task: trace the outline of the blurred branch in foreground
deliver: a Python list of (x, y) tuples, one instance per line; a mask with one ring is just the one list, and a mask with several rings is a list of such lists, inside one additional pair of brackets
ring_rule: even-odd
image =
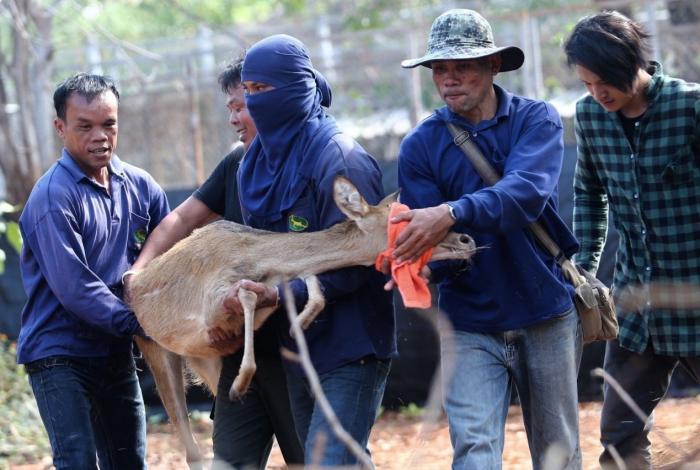
[[(345, 444), (352, 454), (356, 457), (362, 468), (370, 469), (374, 468), (371, 460), (364, 450), (342, 427), (324, 393), (317, 373), (311, 361), (303, 330), (298, 320), (296, 307), (294, 303), (294, 297), (288, 283), (284, 283), (286, 309), (294, 337), (299, 353), (295, 354), (284, 348), (281, 354), (286, 358), (300, 362), (307, 378), (313, 395), (320, 407), (333, 432), (339, 440)], [(313, 452), (319, 455), (320, 452)]]
[(700, 307), (700, 285), (688, 283), (675, 283), (655, 282), (648, 284), (629, 286), (615, 293), (616, 302), (623, 310), (630, 311), (642, 310), (649, 307), (658, 308), (681, 309), (692, 309)]

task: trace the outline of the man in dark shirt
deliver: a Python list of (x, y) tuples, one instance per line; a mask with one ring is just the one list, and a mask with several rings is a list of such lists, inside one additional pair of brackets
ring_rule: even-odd
[(101, 468), (145, 469), (146, 428), (144, 407), (132, 353), (132, 335), (142, 331), (136, 318), (121, 298), (121, 275), (135, 259), (144, 239), (170, 210), (164, 192), (146, 172), (122, 161), (114, 154), (118, 133), (118, 89), (110, 78), (97, 75), (77, 74), (60, 84), (53, 95), (57, 116), (54, 125), (64, 145), (61, 157), (37, 182), (20, 217), (20, 227), (24, 242), (20, 267), (28, 302), (23, 310), (17, 350), (18, 363), (25, 364), (40, 413), (50, 440), (55, 469), (97, 469), (97, 457)]
[[(215, 458), (214, 468), (225, 463), (236, 468), (265, 468), (275, 435), (286, 462), (290, 465), (303, 463), (303, 451), (295, 430), (288, 397), (286, 380), (282, 368), (274, 316), (255, 333), (255, 355), (258, 368), (248, 393), (239, 401), (231, 402), (228, 397), (228, 391), (239, 369), (243, 350), (223, 358), (223, 366), (216, 394), (214, 418), (213, 443)], [(221, 73), (218, 80), (226, 97), (226, 105), (230, 112), (229, 121), (238, 134), (240, 142), (219, 164), (201, 187), (158, 225), (131, 270), (138, 270), (196, 229), (220, 217), (238, 223), (242, 222), (236, 175), (242, 157), (257, 133), (255, 125), (247, 111), (241, 81), (242, 57), (227, 66)], [(216, 332), (211, 332), (212, 342), (227, 342)], [(222, 349), (230, 346), (222, 343)]]
[[(578, 155), (574, 183), (574, 232), (582, 245), (575, 262), (592, 272), (596, 272), (607, 237), (608, 211), (614, 214), (613, 220), (619, 236), (613, 285), (620, 329), (618, 340), (607, 342), (604, 369), (618, 381), (645, 414), (651, 414), (666, 393), (673, 371), (680, 363), (696, 381), (700, 381), (700, 319), (697, 309), (682, 294), (696, 291), (700, 278), (700, 239), (698, 235), (697, 209), (700, 202), (700, 167), (698, 163), (700, 131), (700, 85), (666, 75), (660, 63), (648, 60), (648, 33), (637, 23), (615, 11), (590, 15), (578, 22), (565, 44), (566, 57), (589, 93), (577, 103), (575, 125)], [(600, 461), (602, 468), (618, 468), (617, 456), (631, 469), (651, 468), (651, 448), (648, 423), (641, 420), (613, 389), (606, 385), (601, 420), (601, 442), (604, 448)]]

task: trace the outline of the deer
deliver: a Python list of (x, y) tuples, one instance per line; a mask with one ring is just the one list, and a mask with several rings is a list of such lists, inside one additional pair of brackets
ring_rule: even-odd
[[(223, 301), (231, 285), (240, 280), (247, 279), (272, 285), (296, 278), (304, 279), (309, 291), (309, 300), (297, 318), (302, 328), (306, 328), (326, 305), (316, 274), (351, 266), (373, 266), (378, 254), (385, 249), (390, 205), (398, 199), (396, 193), (384, 198), (376, 207), (368, 204), (353, 184), (341, 175), (334, 180), (334, 201), (347, 219), (327, 229), (314, 232), (288, 233), (269, 232), (222, 220), (214, 222), (196, 230), (132, 276), (127, 289), (128, 302), (149, 339), (135, 337), (137, 344), (153, 374), (163, 405), (184, 447), (188, 464), (195, 469), (201, 465), (202, 456), (190, 427), (185, 399), (185, 383), (183, 377), (183, 359), (209, 390), (215, 393), (221, 369), (221, 352), (210, 344), (207, 333), (212, 328), (219, 328), (230, 336), (244, 336), (242, 364), (229, 392), (229, 399), (239, 398), (247, 391), (256, 369), (253, 348), (253, 333), (274, 311), (273, 306), (256, 310), (256, 293), (242, 289), (237, 293), (244, 311), (243, 317), (228, 314), (223, 307)], [(473, 239), (465, 234), (449, 232), (433, 251), (431, 260), (461, 259), (467, 260), (477, 251)]]

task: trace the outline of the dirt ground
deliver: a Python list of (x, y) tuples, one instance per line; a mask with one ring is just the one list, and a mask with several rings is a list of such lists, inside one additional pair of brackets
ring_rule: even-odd
[[(442, 419), (431, 429), (416, 417), (409, 417), (394, 413), (385, 413), (380, 418), (374, 428), (369, 442), (376, 468), (380, 470), (435, 469), (450, 469), (451, 449), (446, 421)], [(682, 461), (688, 461), (688, 455), (694, 455), (695, 464), (683, 466), (684, 470), (700, 467), (700, 396), (693, 398), (664, 400), (657, 409), (652, 435), (655, 462), (660, 469), (680, 468), (675, 465)], [(168, 425), (149, 428), (148, 437), (148, 465), (151, 470), (171, 470), (187, 468), (175, 435), (171, 433)], [(518, 407), (511, 407), (506, 427), (506, 438), (503, 469), (508, 470), (531, 469), (531, 464), (521, 414)], [(581, 440), (584, 469), (596, 469), (599, 450), (599, 423), (601, 403), (583, 403), (580, 408)], [(201, 421), (197, 426), (197, 437), (207, 456), (211, 459), (211, 423)], [(266, 468), (273, 470), (278, 470), (286, 468), (276, 445)], [(50, 458), (41, 463), (11, 467), (17, 470), (37, 470), (50, 468)]]

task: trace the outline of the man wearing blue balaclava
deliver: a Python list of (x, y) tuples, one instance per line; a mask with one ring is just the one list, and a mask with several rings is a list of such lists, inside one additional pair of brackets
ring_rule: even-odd
[[(377, 204), (383, 196), (381, 172), (376, 162), (357, 142), (342, 133), (325, 109), (331, 105), (331, 89), (323, 76), (314, 69), (304, 44), (288, 35), (276, 35), (261, 40), (248, 51), (243, 65), (242, 78), (246, 93), (246, 104), (258, 131), (241, 164), (238, 174), (240, 199), (245, 222), (252, 227), (279, 232), (316, 231), (328, 228), (346, 218), (333, 202), (333, 181), (337, 174), (350, 179), (369, 203)], [(382, 290), (386, 278), (372, 268), (354, 267), (318, 275), (326, 301), (326, 308), (305, 332), (313, 364), (319, 374), (323, 389), (342, 425), (364, 449), (384, 393), (391, 357), (396, 354), (396, 335), (391, 293)], [(297, 431), (304, 446), (307, 462), (328, 466), (356, 464), (356, 459), (334, 435), (312, 395), (300, 368), (295, 364), (287, 363), (289, 393)], [(244, 280), (246, 288), (258, 291), (258, 307), (285, 304), (278, 296), (278, 290)], [(297, 279), (290, 283), (296, 304), (301, 307), (309, 297), (304, 282)], [(282, 345), (296, 351), (285, 316), (280, 332)], [(227, 305), (232, 312), (242, 312), (234, 294), (241, 283), (231, 289)], [(317, 460), (316, 440), (322, 434), (326, 439), (321, 460)]]

